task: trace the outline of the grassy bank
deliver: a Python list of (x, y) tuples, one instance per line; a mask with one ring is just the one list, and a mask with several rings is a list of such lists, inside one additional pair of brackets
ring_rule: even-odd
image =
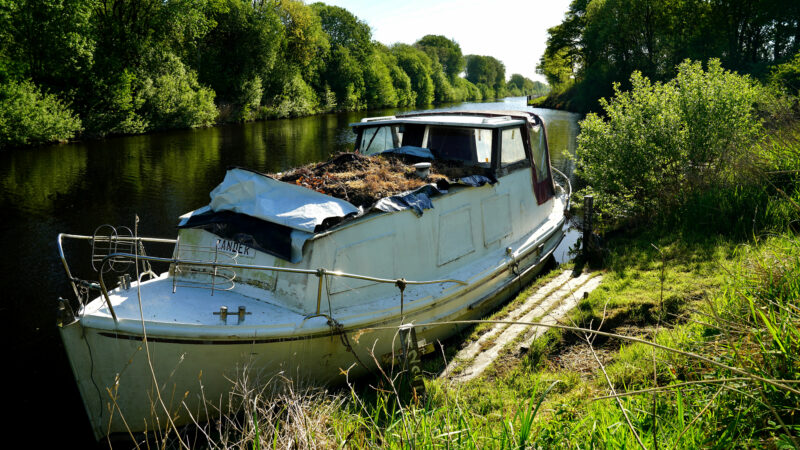
[[(205, 425), (197, 438), (215, 448), (554, 448), (652, 448), (743, 447), (792, 448), (798, 440), (800, 400), (800, 307), (800, 243), (791, 235), (765, 235), (746, 240), (649, 231), (608, 238), (602, 284), (576, 307), (562, 323), (576, 330), (551, 329), (524, 353), (511, 345), (481, 377), (459, 385), (436, 377), (463, 342), (477, 339), (486, 329), (482, 324), (444, 344), (424, 361), (426, 397), (397, 394), (403, 387), (391, 374), (357, 381), (339, 390), (304, 389), (287, 384), (280, 398), (272, 397), (254, 380), (241, 379), (237, 393), (245, 400), (216, 424)], [(502, 320), (507, 312), (554, 275), (543, 277), (489, 319)]]
[[(800, 448), (800, 242), (796, 237), (800, 206), (800, 125), (795, 100), (775, 96), (750, 80), (724, 70), (712, 60), (706, 68), (688, 61), (679, 67), (679, 77), (667, 83), (652, 83), (638, 73), (632, 77), (633, 90), (619, 93), (605, 105), (606, 116), (588, 115), (578, 139), (578, 169), (584, 193), (594, 193), (598, 227), (604, 233), (599, 252), (588, 262), (575, 262), (574, 271), (590, 266), (603, 274), (602, 284), (572, 310), (568, 316), (525, 349), (511, 344), (480, 377), (460, 384), (437, 377), (458, 349), (487, 331), (483, 323), (441, 345), (424, 363), (426, 396), (406, 395), (395, 374), (385, 372), (338, 390), (299, 389), (288, 384), (279, 398), (262, 395), (264, 385), (241, 383), (238, 394), (244, 406), (229, 410), (221, 422), (201, 427), (199, 435), (204, 444), (221, 448), (307, 447), (318, 448), (698, 448)], [(490, 319), (501, 320), (549, 277), (543, 277)]]

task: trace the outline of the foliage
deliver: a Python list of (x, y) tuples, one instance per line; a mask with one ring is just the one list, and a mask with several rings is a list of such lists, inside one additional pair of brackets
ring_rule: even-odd
[(497, 98), (504, 96), (505, 82), (505, 68), (504, 64), (495, 58), (490, 56), (468, 55), (466, 58), (466, 79), (478, 86), (484, 85), (485, 87), (481, 89), (484, 99)]
[(432, 59), (436, 61), (441, 65), (443, 73), (451, 80), (455, 80), (458, 75), (465, 69), (465, 60), (461, 51), (459, 44), (453, 40), (441, 35), (426, 35), (415, 43), (414, 45), (422, 50)]
[(788, 94), (796, 97), (800, 96), (800, 52), (798, 52), (792, 60), (777, 66), (773, 69), (770, 75), (770, 81), (780, 89)]
[(276, 118), (298, 117), (312, 114), (318, 110), (318, 100), (313, 89), (305, 83), (301, 76), (296, 75), (293, 79), (284, 86), (284, 91), (273, 101), (274, 105), (268, 115), (269, 117)]
[(560, 105), (579, 112), (600, 110), (599, 99), (613, 95), (613, 83), (620, 83), (624, 90), (632, 73), (637, 70), (653, 81), (666, 81), (675, 76), (677, 65), (685, 59), (704, 60), (719, 58), (724, 67), (761, 78), (769, 74), (769, 67), (782, 63), (800, 51), (800, 44), (796, 32), (800, 19), (800, 3), (775, 0), (761, 0), (748, 2), (682, 0), (573, 0), (561, 24), (549, 29), (547, 47), (536, 69), (555, 88), (550, 97)]
[(718, 60), (711, 60), (705, 72), (700, 64), (687, 61), (681, 64), (676, 78), (666, 83), (653, 83), (636, 71), (631, 79), (632, 90), (624, 92), (615, 84), (616, 95), (610, 101), (600, 100), (607, 119), (590, 113), (583, 122), (578, 141), (578, 172), (598, 196), (597, 202), (600, 209), (620, 220), (640, 221), (674, 214), (694, 196), (709, 190), (738, 186), (753, 180), (747, 176), (753, 154), (750, 150), (764, 129), (756, 116), (755, 103), (764, 92), (748, 78), (723, 70)]
[[(465, 62), (458, 43), (444, 36), (426, 35), (413, 46), (400, 44), (390, 48), (373, 41), (370, 26), (344, 8), (318, 3), (308, 5), (300, 0), (267, 0), (250, 2), (238, 0), (31, 0), (14, 1), (0, 0), (0, 84), (26, 87), (28, 82), (69, 106), (82, 125), (64, 136), (82, 132), (84, 137), (143, 133), (153, 130), (210, 125), (216, 121), (243, 121), (269, 117), (292, 117), (336, 110), (357, 110), (478, 99), (484, 96), (476, 85), (459, 77)], [(36, 133), (12, 142), (43, 142)], [(504, 93), (492, 87), (491, 96)]]
[(475, 100), (479, 101), (483, 99), (483, 97), (480, 89), (472, 83), (466, 79), (459, 77), (455, 79), (453, 86), (457, 93), (457, 98), (464, 100)]
[(413, 89), (411, 83), (411, 79), (407, 73), (398, 65), (397, 58), (393, 55), (389, 49), (384, 47), (379, 49), (378, 53), (380, 58), (386, 65), (389, 69), (393, 87), (397, 98), (397, 106), (412, 106), (416, 104), (417, 93)]
[(219, 103), (232, 103), (245, 112), (261, 104), (262, 98), (254, 99), (254, 89), (265, 95), (266, 80), (272, 79), (272, 70), (278, 57), (283, 29), (276, 12), (270, 8), (254, 8), (238, 0), (225, 0), (222, 7), (211, 12), (209, 18), (217, 24), (200, 41), (198, 45), (199, 60), (197, 69), (199, 81), (215, 90)]
[(393, 107), (397, 106), (399, 99), (393, 81), (391, 71), (378, 51), (374, 51), (368, 58), (367, 63), (364, 67), (363, 74), (365, 86), (364, 99), (369, 108)]
[(141, 115), (150, 125), (149, 129), (178, 128), (189, 128), (212, 125), (216, 119), (217, 111), (214, 101), (214, 92), (210, 89), (199, 85), (196, 73), (190, 69), (186, 68), (179, 58), (172, 54), (164, 54), (153, 62), (156, 66), (140, 78), (142, 84), (139, 88), (143, 100)]
[(101, 79), (94, 79), (92, 84), (95, 93), (95, 97), (84, 113), (87, 134), (91, 136), (100, 136), (108, 134), (133, 134), (145, 132), (149, 125), (138, 112), (144, 101), (135, 88), (138, 83), (137, 77), (130, 70), (123, 70), (121, 73)]
[(539, 96), (544, 95), (548, 92), (549, 88), (547, 85), (541, 82), (531, 80), (519, 74), (512, 74), (506, 85), (506, 90), (509, 96), (525, 96), (529, 95), (534, 96)]
[(30, 81), (16, 82), (12, 81), (0, 85), (0, 150), (9, 147), (40, 144), (58, 141), (64, 141), (71, 138), (81, 130), (81, 121), (71, 110), (54, 95), (43, 92)]
[(434, 100), (434, 86), (431, 76), (432, 61), (424, 52), (412, 46), (405, 44), (396, 44), (391, 48), (392, 54), (396, 57), (398, 66), (407, 74), (410, 80), (412, 89), (416, 94), (416, 105), (424, 105), (431, 104)]

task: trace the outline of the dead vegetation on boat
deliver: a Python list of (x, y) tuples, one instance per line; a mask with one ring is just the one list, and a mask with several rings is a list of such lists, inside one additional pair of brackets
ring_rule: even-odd
[(456, 167), (451, 164), (436, 161), (432, 163), (429, 176), (424, 180), (416, 175), (414, 166), (396, 157), (388, 156), (369, 156), (353, 153), (340, 153), (325, 162), (310, 164), (285, 172), (274, 175), (276, 179), (308, 188), (324, 194), (345, 200), (357, 206), (368, 206), (383, 198), (419, 188), (427, 184), (453, 179), (471, 174), (469, 168)]

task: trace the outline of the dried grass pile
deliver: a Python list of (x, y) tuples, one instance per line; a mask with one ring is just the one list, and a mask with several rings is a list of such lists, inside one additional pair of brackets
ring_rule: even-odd
[(394, 157), (368, 156), (352, 153), (340, 153), (326, 162), (311, 164), (275, 175), (276, 180), (297, 184), (324, 194), (343, 199), (357, 206), (368, 206), (382, 198), (418, 188), (424, 185), (447, 179), (444, 175), (435, 172), (435, 166), (431, 171), (430, 176), (424, 180), (415, 175), (415, 168)]

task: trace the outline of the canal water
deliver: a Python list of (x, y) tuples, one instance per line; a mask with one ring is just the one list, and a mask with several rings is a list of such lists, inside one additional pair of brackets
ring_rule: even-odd
[[(72, 292), (57, 254), (56, 237), (60, 232), (91, 235), (100, 224), (133, 226), (135, 216), (139, 215), (139, 235), (174, 238), (178, 216), (209, 203), (208, 193), (222, 180), (227, 167), (239, 166), (269, 173), (328, 158), (338, 152), (352, 150), (354, 137), (348, 125), (367, 116), (390, 115), (401, 111), (393, 110), (335, 114), (134, 136), (0, 153), (0, 232), (2, 247), (0, 293), (8, 355), (3, 366), (3, 387), (6, 392), (5, 410), (13, 416), (6, 429), (28, 445), (36, 447), (74, 443), (84, 448), (95, 444), (56, 326), (56, 301), (59, 296), (68, 297)], [(574, 161), (566, 155), (574, 154), (579, 115), (559, 111), (534, 109), (545, 121), (553, 165), (571, 175)], [(528, 110), (524, 96), (491, 103), (465, 103), (437, 109), (492, 110)], [(567, 250), (578, 235), (572, 232), (557, 251), (557, 260), (568, 260)], [(89, 260), (78, 262), (76, 270), (86, 274)]]

